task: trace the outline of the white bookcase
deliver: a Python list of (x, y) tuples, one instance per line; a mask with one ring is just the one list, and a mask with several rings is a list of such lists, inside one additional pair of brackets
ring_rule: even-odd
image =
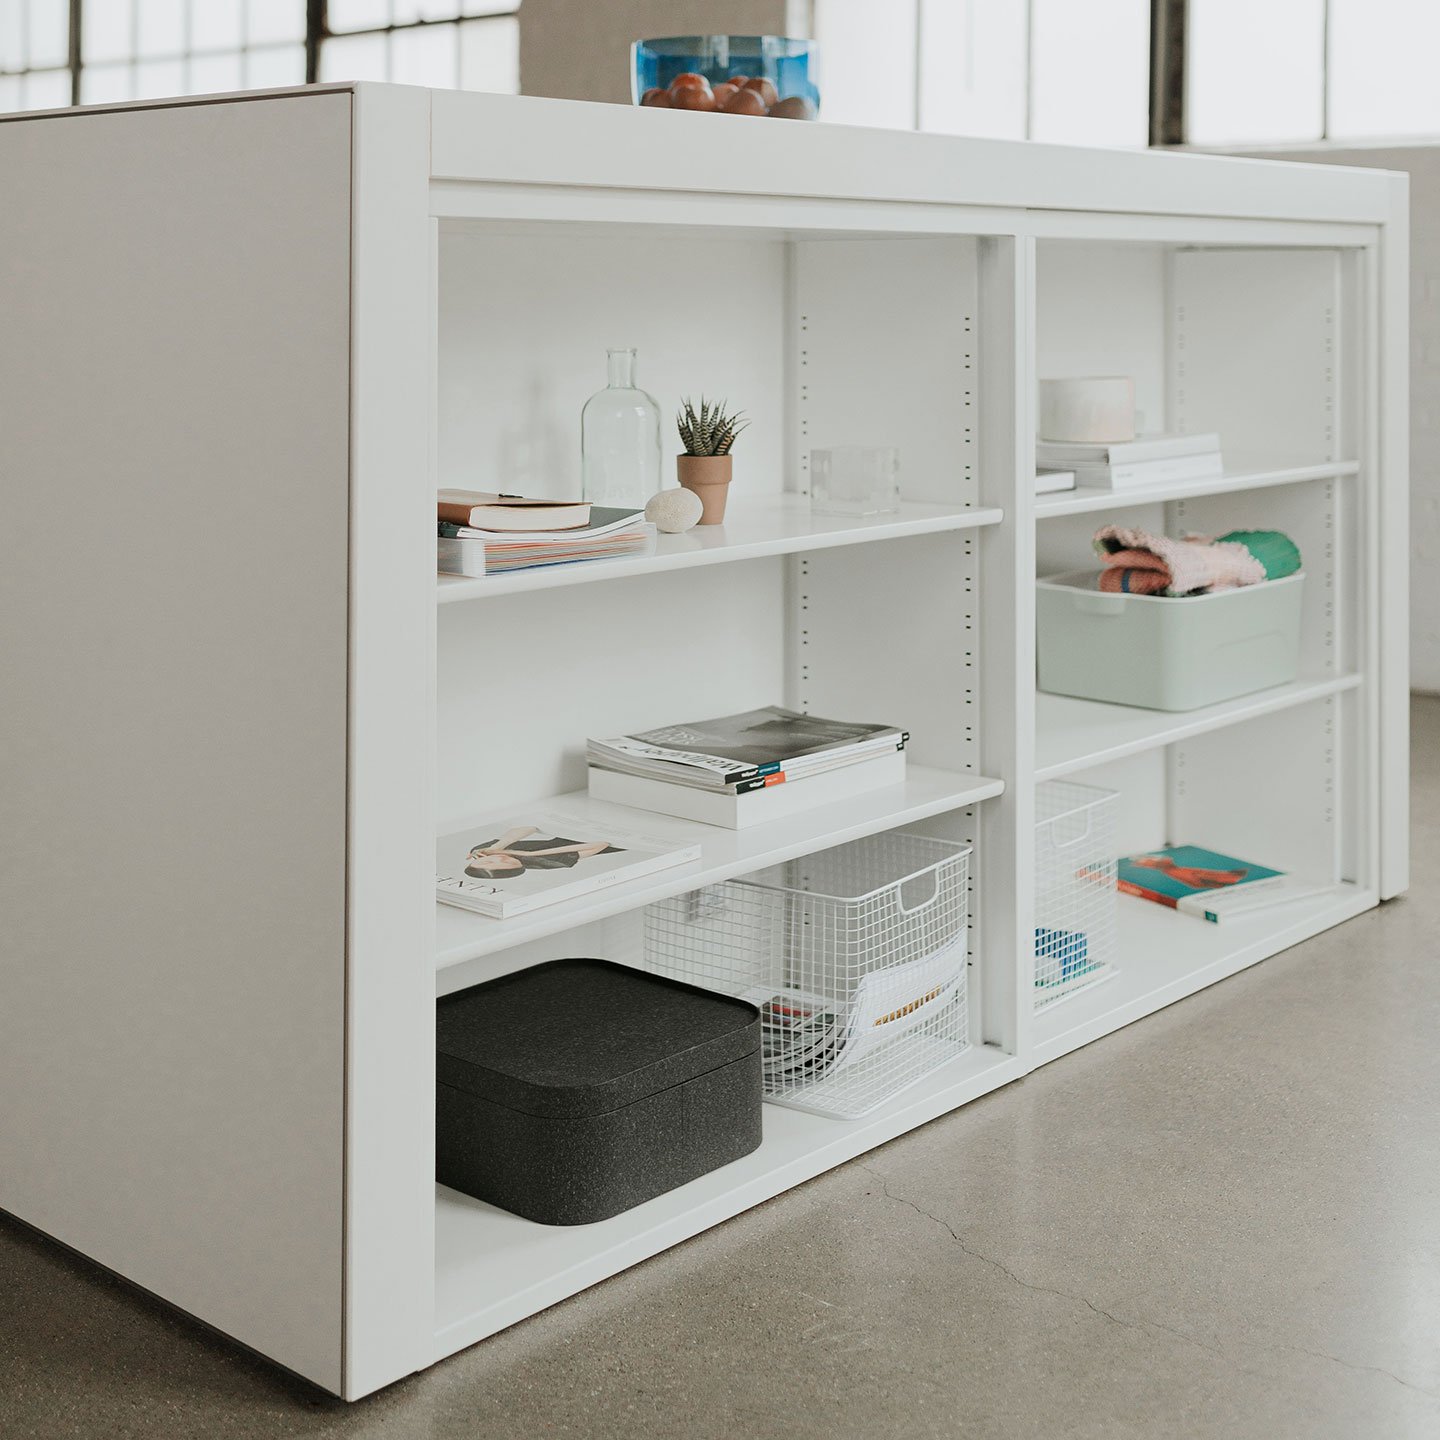
[[(1178, 155), (1102, 152), (364, 85), (0, 119), (0, 190), (0, 262), (23, 281), (0, 339), (0, 428), (6, 448), (0, 642), (8, 689), (0, 767), (10, 820), (0, 855), (0, 1206), (338, 1394), (362, 1396), (1071, 1050), (1379, 903), (1406, 887), (1406, 180), (1390, 174)], [(551, 1230), (434, 1186), (434, 999), (545, 958), (634, 955), (646, 902), (896, 826), (973, 842), (970, 1051), (863, 1121), (848, 1124), (769, 1106), (754, 1155), (604, 1223)], [(700, 864), (500, 923), (433, 904), (433, 838), (473, 816), (543, 800), (585, 812), (584, 737), (775, 702), (905, 725), (913, 735), (906, 784), (742, 833), (645, 816), (644, 828), (701, 840)], [(1153, 529), (1284, 528), (1302, 545), (1308, 576), (1301, 676), (1284, 687), (1180, 715), (1035, 694), (1033, 577), (1086, 563), (1092, 529), (1121, 513)], [(663, 538), (654, 557), (482, 580), (434, 579), (433, 489), (488, 481), (563, 496), (578, 487), (578, 413), (614, 343), (638, 347), (641, 381), (670, 411), (682, 393), (724, 394), (752, 414), (724, 529)], [(1327, 896), (1222, 927), (1122, 900), (1117, 976), (1034, 1014), (1031, 969), (1035, 785), (1062, 775), (1118, 789), (1124, 849), (1195, 838), (1335, 880)], [(1124, 495), (1032, 492), (1035, 379), (1065, 373), (1131, 373), (1147, 423), (1220, 431), (1225, 477)], [(904, 504), (898, 516), (856, 522), (809, 515), (809, 448), (844, 443), (899, 445)]]

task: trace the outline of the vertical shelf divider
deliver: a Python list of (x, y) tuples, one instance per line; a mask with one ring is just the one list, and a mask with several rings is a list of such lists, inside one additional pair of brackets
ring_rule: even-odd
[(1004, 507), (1005, 519), (985, 536), (981, 546), (979, 601), (983, 678), (980, 690), (980, 762), (1008, 782), (1003, 796), (983, 807), (980, 830), (987, 979), (983, 992), (983, 1037), (1027, 1061), (1030, 1054), (1035, 724), (1034, 667), (1034, 595), (1035, 541), (1033, 441), (1035, 241), (1024, 233), (983, 238), (979, 243), (977, 406), (980, 505)]

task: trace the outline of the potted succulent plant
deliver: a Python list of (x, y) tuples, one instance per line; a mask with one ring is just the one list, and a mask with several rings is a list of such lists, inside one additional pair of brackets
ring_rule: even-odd
[(677, 458), (678, 479), (681, 486), (697, 495), (702, 504), (701, 525), (718, 524), (723, 521), (732, 473), (731, 449), (736, 438), (748, 424), (741, 412), (729, 413), (723, 401), (713, 405), (702, 397), (699, 412), (687, 398), (677, 416), (677, 427), (684, 450)]

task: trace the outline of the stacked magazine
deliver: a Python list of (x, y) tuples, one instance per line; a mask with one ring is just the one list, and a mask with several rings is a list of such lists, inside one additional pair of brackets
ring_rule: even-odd
[(764, 998), (757, 995), (747, 997), (760, 1006), (762, 1030), (762, 1079), (768, 1091), (789, 1089), (821, 1078), (835, 1065), (843, 1053), (850, 1026), (844, 1009), (830, 1005), (822, 998), (789, 991)]
[(892, 725), (824, 719), (773, 706), (738, 714), (586, 742), (592, 797), (735, 829), (776, 818), (873, 789), (904, 782), (906, 732)]
[(876, 1056), (880, 1047), (915, 1028), (928, 1023), (954, 998), (966, 964), (965, 945), (957, 940), (920, 959), (866, 973), (848, 995), (827, 997), (791, 988), (756, 987), (741, 995), (761, 1011), (762, 1073), (767, 1094), (776, 1097), (815, 1084), (842, 1068)]

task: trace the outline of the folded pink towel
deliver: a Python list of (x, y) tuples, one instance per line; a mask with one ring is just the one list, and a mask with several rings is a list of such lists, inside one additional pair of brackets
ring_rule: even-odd
[(1094, 545), (1106, 565), (1099, 578), (1099, 589), (1109, 592), (1180, 596), (1262, 583), (1267, 578), (1264, 568), (1243, 544), (1196, 536), (1175, 539), (1125, 527), (1105, 526), (1096, 531)]

